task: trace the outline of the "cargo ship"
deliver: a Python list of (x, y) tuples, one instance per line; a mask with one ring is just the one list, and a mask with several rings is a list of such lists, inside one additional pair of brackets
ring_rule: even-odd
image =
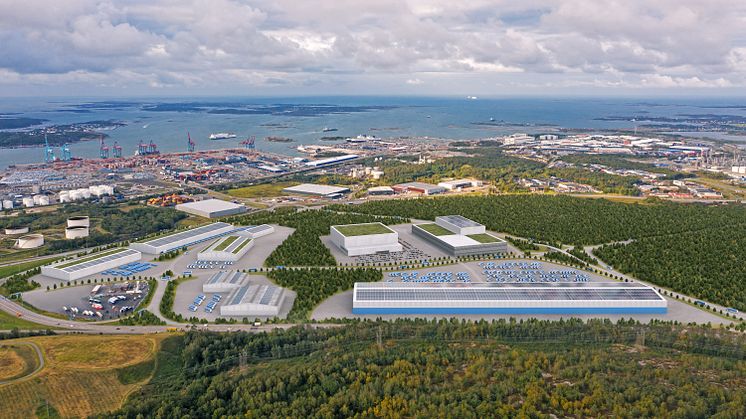
[(230, 139), (235, 138), (238, 136), (236, 134), (230, 133), (214, 133), (209, 136), (210, 141), (211, 140), (215, 140)]

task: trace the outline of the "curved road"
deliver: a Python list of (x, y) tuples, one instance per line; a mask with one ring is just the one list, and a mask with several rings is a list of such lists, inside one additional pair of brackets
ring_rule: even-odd
[(27, 342), (14, 342), (14, 344), (21, 344), (31, 346), (35, 351), (37, 355), (38, 359), (37, 368), (33, 371), (21, 377), (16, 378), (8, 380), (0, 381), (0, 385), (10, 384), (22, 381), (28, 379), (32, 377), (42, 370), (45, 365), (45, 362), (43, 354), (40, 348), (35, 343), (31, 342)]

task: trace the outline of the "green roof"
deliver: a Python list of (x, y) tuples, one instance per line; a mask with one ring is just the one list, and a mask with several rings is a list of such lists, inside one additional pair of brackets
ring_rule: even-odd
[(428, 224), (416, 224), (416, 226), (424, 230), (433, 235), (437, 236), (450, 235), (455, 234), (451, 231), (434, 223), (430, 223)]
[(238, 254), (242, 248), (243, 248), (250, 243), (253, 239), (250, 239), (246, 240), (238, 246), (231, 252), (234, 254)]
[(232, 235), (225, 238), (213, 249), (211, 250), (217, 251), (221, 251), (225, 249), (229, 246), (240, 237)]
[(392, 230), (381, 223), (367, 223), (366, 224), (362, 224), (340, 225), (333, 227), (343, 235), (348, 237), (353, 236), (384, 234), (394, 233)]
[(79, 259), (76, 259), (64, 264), (60, 265), (56, 265), (53, 267), (60, 269), (76, 265), (82, 263), (90, 261), (103, 257), (111, 255), (127, 250), (126, 248), (121, 248), (102, 253), (95, 254), (95, 255)]
[(501, 240), (489, 234), (483, 233), (479, 234), (476, 234), (468, 235), (468, 237), (479, 242), (480, 243), (489, 243), (500, 242)]

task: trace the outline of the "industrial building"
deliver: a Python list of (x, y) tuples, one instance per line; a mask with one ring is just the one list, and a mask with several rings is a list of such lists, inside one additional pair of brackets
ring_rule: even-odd
[(343, 194), (349, 193), (350, 189), (346, 187), (342, 187), (316, 184), (300, 184), (300, 185), (284, 188), (282, 192), (294, 194), (311, 195), (329, 198), (334, 198), (339, 197)]
[(274, 285), (261, 285), (251, 284), (239, 287), (230, 294), (220, 309), (221, 316), (231, 316), (252, 317), (256, 316), (267, 317), (274, 317), (278, 316), (283, 303), (285, 299), (285, 289)]
[(254, 240), (250, 237), (234, 234), (221, 237), (217, 240), (209, 247), (198, 253), (197, 260), (201, 261), (236, 262), (248, 252), (254, 245)]
[(484, 226), (459, 215), (436, 216), (436, 223), (412, 224), (412, 233), (437, 246), (453, 256), (462, 256), (484, 254), (502, 253), (507, 251), (507, 244), (504, 240), (487, 233)]
[(438, 185), (450, 191), (457, 190), (474, 187), (481, 187), (483, 183), (481, 181), (472, 179), (459, 179), (457, 180), (446, 181), (438, 183)]
[(442, 193), (446, 192), (446, 188), (439, 186), (421, 182), (407, 182), (409, 183), (398, 184), (393, 186), (392, 189), (398, 193), (417, 193), (427, 195), (433, 195)]
[(534, 283), (457, 283), (437, 284), (383, 283), (355, 283), (353, 297), (353, 314), (435, 314), (446, 315), (469, 314), (563, 314), (571, 315), (592, 314), (666, 314), (668, 302), (653, 288), (637, 283), (628, 282)]
[(368, 195), (375, 196), (387, 195), (391, 195), (395, 194), (395, 193), (394, 189), (389, 186), (379, 186), (377, 187), (372, 187), (367, 190)]
[(398, 233), (381, 223), (366, 223), (364, 224), (355, 224), (331, 226), (330, 231), (331, 241), (349, 256), (355, 256), (372, 254), (380, 252), (399, 252), (403, 250), (403, 246), (398, 242)]
[(247, 227), (242, 230), (236, 233), (240, 235), (245, 235), (249, 237), (254, 239), (268, 235), (274, 233), (275, 230), (273, 226), (266, 224), (262, 224), (262, 225)]
[(175, 206), (175, 209), (183, 212), (207, 218), (216, 218), (244, 213), (248, 209), (243, 205), (237, 204), (230, 202), (217, 199), (207, 199), (201, 201), (179, 204)]
[(247, 275), (238, 271), (232, 272), (220, 271), (211, 276), (203, 285), (203, 293), (228, 293), (242, 286), (243, 282)]
[(159, 254), (190, 246), (228, 234), (236, 230), (231, 224), (221, 222), (218, 222), (194, 228), (175, 232), (138, 242), (130, 243), (129, 248), (148, 254)]
[(114, 249), (90, 255), (41, 267), (41, 273), (46, 276), (58, 279), (69, 281), (77, 280), (87, 276), (97, 274), (110, 269), (129, 263), (139, 261), (142, 256), (141, 252), (131, 249), (123, 248)]
[(360, 156), (353, 154), (349, 154), (347, 155), (339, 156), (313, 161), (305, 163), (305, 166), (312, 168), (316, 168), (330, 166), (353, 160), (358, 158)]

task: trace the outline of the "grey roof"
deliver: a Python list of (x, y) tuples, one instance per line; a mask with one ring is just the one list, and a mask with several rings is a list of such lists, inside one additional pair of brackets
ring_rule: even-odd
[(124, 257), (141, 253), (137, 251), (130, 249), (125, 249), (125, 250), (99, 258), (88, 261), (70, 266), (62, 268), (57, 268), (65, 272), (71, 273), (94, 266), (111, 261), (123, 258)]
[(589, 286), (577, 287), (555, 286), (546, 286), (542, 285), (530, 287), (486, 287), (479, 284), (461, 284), (457, 286), (427, 286), (391, 287), (386, 283), (376, 287), (367, 286), (355, 288), (355, 299), (359, 301), (663, 301), (662, 297), (651, 288), (643, 286), (636, 287), (622, 286), (618, 287), (606, 286), (593, 287)]
[(159, 247), (164, 246), (186, 239), (199, 235), (213, 232), (220, 229), (231, 226), (229, 223), (218, 222), (203, 226), (152, 239), (140, 243), (145, 244), (155, 247)]
[(208, 279), (207, 284), (228, 283), (233, 284), (240, 283), (245, 275), (238, 271), (231, 273), (224, 271), (220, 271), (213, 275)]
[(238, 289), (238, 290), (232, 297), (227, 305), (235, 305), (244, 303), (277, 306), (280, 302), (283, 292), (282, 288), (272, 285), (257, 285), (246, 285)]
[(459, 227), (477, 227), (482, 226), (481, 224), (469, 219), (464, 217), (460, 215), (449, 215), (445, 216), (436, 217), (441, 219)]

